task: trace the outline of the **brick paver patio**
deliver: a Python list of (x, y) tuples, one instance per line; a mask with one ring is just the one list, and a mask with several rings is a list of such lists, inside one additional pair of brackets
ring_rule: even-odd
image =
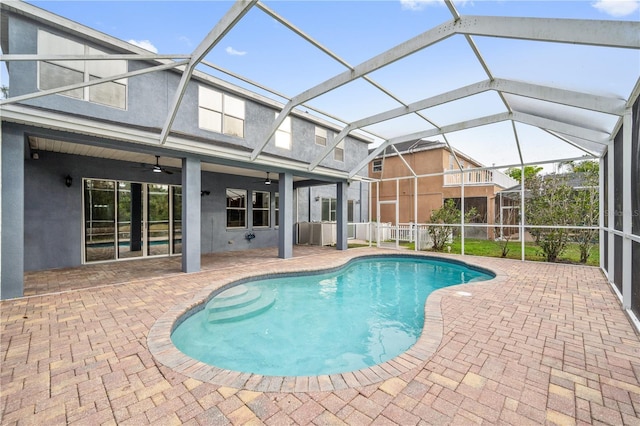
[(581, 424), (640, 425), (640, 339), (598, 268), (484, 258), (450, 256), (497, 271), (498, 279), (438, 290), (428, 300), (427, 325), (439, 327), (433, 350), (423, 349), (421, 358), (404, 355), (410, 366), (396, 373), (379, 369), (365, 375), (336, 375), (275, 381), (270, 378), (234, 379), (235, 386), (220, 384), (221, 377), (208, 380), (183, 368), (170, 368), (159, 354), (158, 330), (171, 313), (193, 303), (194, 299), (231, 280), (265, 273), (337, 266), (358, 255), (394, 253), (365, 247), (344, 252), (318, 247), (295, 247), (293, 259), (279, 260), (272, 249), (203, 256), (202, 273), (181, 274), (179, 258), (151, 259), (26, 274), (25, 298), (1, 302), (1, 339), (0, 398), (3, 425), (22, 424), (50, 425), (149, 424), (160, 425), (285, 424), (397, 424), (401, 425), (430, 424)]

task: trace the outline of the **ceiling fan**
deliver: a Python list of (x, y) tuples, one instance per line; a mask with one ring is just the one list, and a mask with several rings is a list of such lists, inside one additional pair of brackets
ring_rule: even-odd
[(270, 178), (270, 174), (271, 173), (267, 172), (266, 179), (257, 181), (254, 182), (259, 182), (264, 184), (265, 185), (270, 185), (272, 184), (272, 180)]
[(173, 174), (173, 172), (164, 167), (159, 165), (159, 160), (160, 156), (156, 155), (156, 164), (152, 166), (152, 168), (148, 170), (151, 171), (155, 173), (160, 173)]

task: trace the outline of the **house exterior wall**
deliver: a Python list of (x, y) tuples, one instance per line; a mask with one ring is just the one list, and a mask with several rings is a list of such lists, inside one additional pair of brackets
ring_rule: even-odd
[[(24, 202), (25, 206), (24, 213), (24, 270), (29, 271), (78, 266), (82, 263), (82, 232), (83, 226), (82, 191), (82, 178), (90, 178), (161, 184), (181, 185), (181, 179), (178, 173), (172, 175), (151, 173), (133, 163), (101, 159), (49, 152), (40, 152), (38, 160), (24, 160)], [(278, 241), (277, 228), (273, 220), (273, 201), (271, 212), (272, 221), (268, 228), (252, 227), (251, 222), (251, 207), (247, 208), (248, 224), (246, 228), (226, 228), (226, 188), (247, 189), (250, 201), (251, 191), (269, 191), (272, 199), (277, 191), (277, 184), (267, 188), (254, 178), (202, 172), (202, 188), (211, 193), (201, 198), (201, 253), (208, 253), (276, 246)], [(73, 177), (72, 187), (65, 187), (64, 177), (68, 174)], [(245, 238), (247, 232), (253, 232), (257, 237), (250, 241)], [(8, 254), (3, 251), (3, 260)]]
[[(372, 185), (371, 193), (372, 201), (372, 220), (395, 223), (395, 206), (391, 204), (383, 204), (380, 208), (380, 217), (377, 211), (377, 202), (378, 192), (375, 186), (379, 185), (380, 202), (388, 202), (396, 200), (396, 192), (399, 205), (397, 223), (428, 223), (432, 211), (441, 207), (445, 199), (452, 198), (460, 198), (462, 193), (461, 185), (445, 185), (445, 175), (420, 177), (416, 179), (398, 155), (387, 156), (383, 161), (382, 172), (373, 172), (373, 161), (369, 166), (369, 176), (373, 178), (386, 179), (405, 177), (397, 182), (393, 180), (386, 180)], [(435, 148), (421, 151), (402, 153), (404, 159), (417, 176), (442, 173), (450, 169), (451, 161), (449, 150), (443, 148)], [(486, 185), (465, 185), (464, 192), (464, 198), (477, 197), (486, 197), (487, 203), (487, 223), (493, 223), (495, 216), (495, 194), (500, 188), (492, 184)], [(459, 156), (459, 160), (465, 168), (479, 167), (481, 165)], [(416, 195), (415, 185), (417, 185), (417, 217), (414, 206)], [(487, 236), (492, 237), (492, 230), (487, 230)], [(454, 170), (458, 169), (456, 164)]]
[[(251, 97), (244, 90), (233, 91), (215, 83), (215, 79), (195, 76), (188, 84), (181, 104), (172, 127), (172, 132), (216, 143), (226, 143), (252, 150), (262, 143), (267, 133), (282, 105), (258, 96)], [(169, 70), (149, 73), (128, 79), (127, 108), (123, 109), (106, 106), (58, 94), (27, 100), (24, 104), (86, 117), (160, 130), (164, 125), (181, 77), (179, 72)], [(198, 85), (204, 85), (243, 100), (245, 104), (244, 138), (236, 137), (198, 128)], [(38, 29), (42, 29), (60, 36), (80, 42), (110, 53), (130, 53), (116, 50), (112, 47), (56, 29), (15, 14), (8, 14), (9, 52), (4, 53), (36, 54)], [(309, 163), (323, 153), (325, 147), (315, 144), (315, 126), (328, 129), (328, 140), (338, 133), (339, 129), (329, 127), (317, 121), (301, 119), (299, 112), (292, 115), (292, 146), (291, 150), (276, 147), (272, 139), (263, 152)], [(36, 61), (19, 61), (10, 63), (11, 97), (38, 91), (38, 66)], [(319, 165), (342, 171), (351, 170), (367, 153), (367, 142), (348, 136), (345, 140), (345, 149), (344, 161), (337, 161), (330, 154)], [(134, 71), (158, 64), (149, 62), (129, 60), (128, 65), (129, 71)]]
[[(297, 188), (294, 194), (296, 202), (296, 211), (294, 214), (294, 222), (322, 222), (321, 199), (326, 198), (337, 199), (336, 185), (321, 185), (319, 186), (313, 186)], [(369, 217), (368, 212), (369, 190), (370, 184), (365, 182), (355, 181), (347, 187), (347, 200), (352, 200), (354, 203), (353, 222), (369, 222)]]

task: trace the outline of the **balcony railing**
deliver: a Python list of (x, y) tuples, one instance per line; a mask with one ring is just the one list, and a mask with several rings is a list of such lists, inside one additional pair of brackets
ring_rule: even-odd
[(500, 171), (494, 170), (479, 170), (469, 169), (464, 171), (464, 173), (456, 172), (447, 172), (444, 176), (444, 186), (457, 186), (462, 184), (462, 177), (464, 174), (464, 185), (496, 185), (502, 188), (509, 188), (518, 184), (518, 182)]

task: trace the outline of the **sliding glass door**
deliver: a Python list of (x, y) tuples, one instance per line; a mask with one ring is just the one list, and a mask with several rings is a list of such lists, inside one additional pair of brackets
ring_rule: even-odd
[(181, 187), (172, 185), (89, 179), (84, 179), (84, 262), (90, 262), (153, 256), (162, 256), (181, 253)]

